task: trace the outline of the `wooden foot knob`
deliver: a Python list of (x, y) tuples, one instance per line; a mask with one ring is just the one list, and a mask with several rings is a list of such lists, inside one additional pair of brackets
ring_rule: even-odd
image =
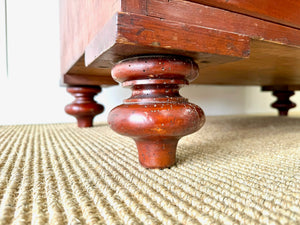
[(288, 111), (292, 108), (296, 107), (296, 104), (289, 99), (290, 97), (294, 95), (294, 91), (284, 90), (275, 90), (274, 92), (273, 90), (273, 95), (277, 97), (277, 99), (271, 106), (274, 108), (278, 109), (279, 115), (282, 116), (286, 116), (288, 115)]
[(203, 125), (205, 121), (205, 117), (201, 108), (194, 104), (190, 103), (179, 94), (179, 90), (182, 86), (195, 79), (198, 74), (198, 66), (190, 59), (185, 57), (157, 55), (158, 56), (149, 56), (137, 57), (124, 60), (115, 65), (112, 71), (112, 75), (115, 80), (132, 89), (132, 96), (121, 105), (113, 109), (108, 116), (108, 122), (111, 128), (118, 133), (127, 136), (132, 137), (136, 142), (139, 154), (139, 160), (142, 165), (147, 168), (164, 168), (172, 166), (176, 163), (176, 149), (179, 139), (200, 129)]
[(177, 144), (179, 140), (179, 138), (173, 138), (175, 139), (169, 138), (156, 140), (148, 139), (141, 139), (143, 138), (135, 140), (138, 150), (139, 160), (142, 166), (146, 167), (147, 168), (165, 168), (170, 167), (176, 163), (176, 152)]
[(78, 127), (92, 127), (93, 125), (93, 118), (97, 115), (103, 112), (104, 108), (103, 106), (94, 101), (94, 96), (101, 92), (101, 87), (97, 86), (68, 86), (67, 91), (75, 97), (75, 100), (70, 104), (65, 107), (65, 112), (75, 117), (77, 120)]

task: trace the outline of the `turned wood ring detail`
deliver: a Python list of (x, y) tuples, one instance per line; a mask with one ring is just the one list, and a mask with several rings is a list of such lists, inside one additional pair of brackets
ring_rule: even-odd
[(272, 107), (277, 109), (279, 114), (279, 116), (287, 116), (289, 110), (296, 107), (296, 104), (290, 100), (290, 97), (294, 95), (295, 93), (294, 91), (288, 90), (274, 90), (273, 93), (274, 96), (278, 98), (277, 99), (274, 103), (271, 104)]
[(65, 112), (70, 115), (74, 116), (77, 120), (78, 127), (92, 127), (93, 125), (93, 120), (95, 116), (103, 112), (104, 108), (103, 105), (99, 104), (94, 100), (94, 96), (101, 92), (101, 87), (99, 86), (85, 86), (81, 85), (83, 86), (68, 86), (67, 88), (67, 92), (68, 92), (75, 97), (75, 99), (72, 103), (67, 105), (65, 108)]

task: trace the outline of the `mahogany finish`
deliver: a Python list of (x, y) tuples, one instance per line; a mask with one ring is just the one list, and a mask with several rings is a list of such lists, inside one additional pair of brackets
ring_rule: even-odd
[(131, 137), (135, 140), (139, 154), (139, 160), (142, 165), (147, 168), (164, 168), (172, 166), (176, 163), (176, 149), (178, 141), (181, 137), (192, 133), (200, 129), (206, 120), (203, 112), (200, 107), (190, 103), (179, 94), (179, 89), (197, 77), (198, 73), (198, 66), (190, 58), (177, 56), (163, 55), (156, 55), (154, 56), (143, 56), (131, 58), (122, 61), (115, 65), (112, 70), (112, 74), (113, 78), (124, 86), (132, 88), (132, 96), (125, 100), (123, 104), (113, 109), (108, 116), (108, 122), (111, 128), (118, 133), (124, 135)]
[(288, 99), (295, 94), (294, 91), (286, 90), (275, 90), (274, 92), (273, 90), (273, 95), (277, 97), (277, 100), (273, 103), (270, 105), (274, 108), (278, 109), (278, 112), (280, 116), (287, 116), (290, 109), (296, 107), (296, 104)]
[[(198, 84), (220, 84), (269, 86), (279, 100), (273, 104), (283, 115), (294, 105), (289, 99), (292, 93), (291, 85), (300, 86), (300, 3), (295, 0), (229, 0), (95, 0), (91, 1), (81, 0), (61, 0), (60, 6), (61, 26), (61, 71), (63, 83), (71, 85), (93, 85), (116, 84), (110, 77), (110, 69), (115, 80), (131, 88), (133, 92), (131, 98), (125, 100), (124, 104), (112, 110), (109, 116), (110, 126), (118, 133), (132, 137), (138, 146), (140, 163), (147, 168), (166, 168), (176, 163), (176, 146), (180, 137), (196, 131), (203, 125), (205, 118), (202, 110), (179, 95), (179, 88), (191, 81)], [(198, 67), (201, 69), (201, 75), (196, 80)], [(94, 106), (93, 95), (91, 90), (90, 100)], [(287, 88), (277, 87), (284, 84)], [(101, 105), (98, 112), (103, 110)], [(79, 114), (72, 109), (72, 113)]]
[(262, 19), (281, 24), (291, 26), (296, 28), (300, 28), (300, 2), (297, 0), (246, 0), (190, 0), (192, 1), (207, 5), (229, 10), (235, 12), (241, 13), (250, 16)]
[[(85, 64), (90, 67), (101, 68), (107, 68), (112, 67), (113, 63), (135, 55), (158, 54), (168, 54), (183, 55), (191, 57), (198, 61), (207, 60), (216, 64), (235, 61), (249, 56), (249, 51), (250, 39), (246, 36), (239, 34), (206, 28), (185, 23), (170, 21), (142, 15), (135, 14), (117, 13), (95, 37), (87, 47), (85, 51)], [(201, 39), (201, 44), (198, 43)]]
[(68, 86), (67, 91), (75, 97), (75, 100), (70, 104), (65, 107), (65, 112), (75, 117), (77, 120), (78, 127), (92, 127), (93, 125), (93, 118), (97, 115), (103, 112), (104, 108), (103, 106), (94, 101), (94, 96), (101, 92), (101, 87), (99, 86)]
[[(279, 44), (294, 46), (300, 45), (300, 30), (291, 27), (285, 26), (245, 15), (233, 12), (188, 1), (172, 1), (148, 0), (147, 9), (147, 15), (165, 20), (179, 22), (191, 25), (197, 25), (205, 28), (209, 28), (218, 31), (223, 31), (245, 35), (254, 40), (262, 40), (265, 42), (272, 42), (274, 45)], [(299, 11), (299, 7), (294, 9)], [(248, 2), (252, 2), (252, 0), (248, 0)], [(278, 1), (274, 1), (275, 5)], [(300, 25), (300, 17), (298, 22)]]
[(115, 85), (117, 84), (112, 78), (110, 74), (111, 70), (110, 68), (97, 68), (87, 67), (85, 66), (84, 57), (81, 57), (77, 62), (61, 79), (62, 83), (70, 85), (92, 85), (96, 86), (111, 85)]
[(101, 28), (110, 18), (113, 14), (121, 9), (121, 0), (93, 0), (89, 1), (83, 0), (59, 0), (60, 8), (60, 29), (61, 55), (60, 59), (61, 63), (61, 71), (64, 75), (76, 62), (84, 52), (87, 44), (93, 39), (95, 35)]
[[(61, 0), (61, 58), (63, 80), (72, 80), (72, 84), (101, 85), (101, 80), (106, 84), (113, 81), (105, 78), (110, 76), (110, 70), (115, 63), (123, 59), (137, 55), (154, 54), (172, 54), (192, 57), (201, 69), (202, 76), (195, 80), (194, 84), (265, 85), (300, 85), (299, 73), (300, 69), (300, 30), (296, 24), (300, 24), (300, 7), (297, 1), (289, 0), (285, 1), (257, 0), (214, 0), (210, 1), (202, 0), (185, 1), (181, 0), (97, 0), (88, 2), (84, 0)], [(82, 79), (84, 75), (90, 76), (86, 79)]]

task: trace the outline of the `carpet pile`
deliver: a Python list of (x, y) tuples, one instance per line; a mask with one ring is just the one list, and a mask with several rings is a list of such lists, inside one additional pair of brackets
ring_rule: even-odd
[(0, 126), (0, 224), (155, 224), (271, 224), (300, 224), (300, 118), (259, 117), (240, 116), (236, 117), (208, 117), (206, 124), (201, 130), (180, 140), (177, 152), (178, 163), (173, 168), (161, 170), (149, 170), (139, 166), (135, 144), (131, 139), (118, 135), (109, 129), (107, 125), (99, 124), (92, 128), (78, 129), (75, 124), (56, 124)]

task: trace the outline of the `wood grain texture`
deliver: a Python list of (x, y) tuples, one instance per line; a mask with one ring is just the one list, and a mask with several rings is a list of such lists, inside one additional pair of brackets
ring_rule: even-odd
[(226, 32), (214, 29), (210, 29), (178, 22), (177, 22), (133, 14), (118, 13), (110, 22), (106, 24), (105, 28), (98, 33), (96, 37), (86, 49), (85, 54), (85, 60), (86, 66), (97, 67), (111, 67), (113, 63), (120, 59), (134, 55), (154, 53), (159, 54), (175, 54), (175, 53), (193, 57), (197, 60), (206, 60), (208, 56), (211, 62), (218, 61), (225, 62), (234, 61), (249, 55), (249, 38), (243, 35)]
[(77, 61), (83, 54), (86, 47), (104, 25), (117, 12), (130, 12), (142, 14), (146, 14), (146, 0), (74, 0), (60, 0), (60, 19), (61, 63), (61, 74), (65, 74)]
[[(211, 63), (209, 56), (205, 60), (197, 61), (200, 71), (200, 76), (192, 83), (197, 84), (207, 84), (230, 85), (286, 85), (291, 86), (300, 85), (300, 48), (297, 48), (264, 41), (252, 40), (250, 43), (250, 58), (228, 63)], [(110, 73), (110, 69), (86, 67), (79, 67), (78, 72), (85, 72), (77, 75), (83, 77), (76, 82), (74, 78), (71, 84), (79, 84), (84, 80), (85, 84), (93, 85), (110, 84), (114, 84), (114, 82), (111, 78)], [(84, 79), (83, 75), (89, 75), (91, 78)], [(68, 75), (65, 81), (70, 81)], [(152, 54), (156, 54), (154, 50)]]
[(122, 0), (122, 12), (127, 12), (139, 14), (147, 15), (147, 0)]
[(203, 112), (200, 107), (190, 103), (179, 94), (179, 89), (185, 84), (195, 79), (198, 74), (198, 67), (190, 58), (174, 56), (154, 55), (156, 56), (143, 56), (126, 59), (115, 65), (112, 71), (112, 75), (115, 80), (132, 89), (132, 96), (125, 100), (123, 104), (115, 108), (109, 113), (108, 122), (111, 128), (118, 133), (127, 136), (132, 137), (136, 142), (139, 154), (139, 160), (142, 165), (147, 168), (166, 168), (176, 164), (176, 149), (179, 139), (200, 129), (206, 120)]
[(203, 4), (220, 8), (240, 13), (254, 17), (285, 25), (292, 26), (290, 27), (300, 28), (300, 1), (296, 0), (189, 0), (191, 1)]
[[(217, 29), (249, 36), (251, 39), (267, 41), (282, 44), (294, 46), (300, 46), (300, 30), (270, 22), (239, 14), (224, 10), (187, 1), (177, 0), (170, 1), (164, 0), (148, 0), (147, 9), (148, 16), (156, 17), (162, 19), (175, 21)], [(275, 4), (278, 1), (274, 1)]]
[(121, 0), (111, 0), (107, 1), (93, 0), (60, 0), (60, 30), (61, 52), (61, 74), (65, 74), (77, 61), (83, 54), (85, 49), (88, 44), (94, 37), (99, 31), (102, 27), (111, 17), (116, 12), (121, 10)]
[(211, 65), (207, 62), (207, 67), (203, 67), (200, 71), (200, 76), (193, 82), (198, 84), (241, 85), (300, 85), (300, 48), (298, 48), (262, 41), (252, 40), (250, 44), (250, 51), (251, 53), (249, 58), (235, 62), (217, 65)]
[[(210, 62), (209, 58), (198, 62), (200, 70), (200, 76), (192, 83), (199, 84), (239, 85), (294, 85), (293, 87), (297, 87), (296, 85), (300, 85), (300, 49), (283, 45), (262, 41), (253, 40), (250, 44), (250, 48), (251, 54), (249, 58), (234, 62), (218, 65)], [(115, 84), (110, 75), (110, 69), (86, 67), (79, 67), (78, 72), (84, 72), (76, 75), (77, 77), (66, 75), (64, 79), (65, 83), (72, 84), (79, 84), (83, 82), (82, 84), (94, 85), (109, 84)], [(86, 79), (84, 75), (88, 75)]]

